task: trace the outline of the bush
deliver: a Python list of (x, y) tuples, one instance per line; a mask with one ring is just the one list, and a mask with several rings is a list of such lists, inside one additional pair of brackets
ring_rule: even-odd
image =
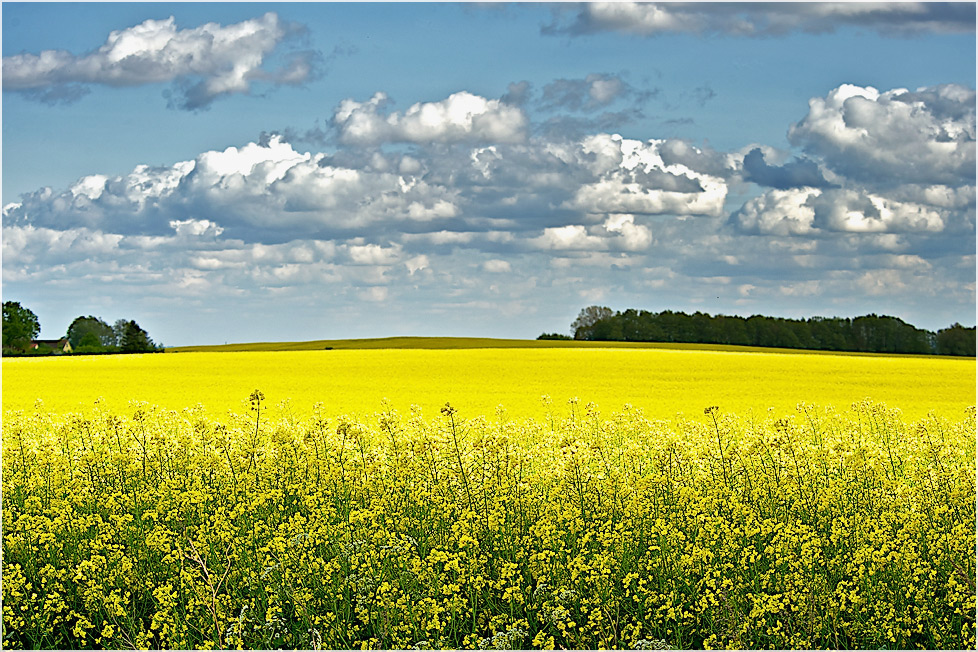
[(567, 335), (556, 333), (543, 333), (535, 339), (540, 340), (572, 340), (573, 338)]

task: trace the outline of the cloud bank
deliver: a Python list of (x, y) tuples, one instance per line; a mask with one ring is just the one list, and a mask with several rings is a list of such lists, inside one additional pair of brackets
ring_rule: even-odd
[[(161, 167), (138, 166), (124, 176), (88, 175), (66, 189), (42, 188), (3, 208), (3, 271), (5, 285), (27, 281), (77, 293), (93, 283), (110, 284), (120, 296), (178, 297), (191, 305), (262, 296), (304, 312), (321, 300), (352, 319), (383, 301), (406, 328), (449, 312), (471, 314), (474, 325), (499, 312), (531, 318), (537, 311), (559, 311), (612, 297), (686, 305), (690, 297), (724, 288), (732, 305), (752, 306), (763, 300), (810, 313), (814, 304), (829, 312), (843, 312), (819, 301), (852, 301), (852, 309), (896, 313), (887, 302), (920, 310), (936, 294), (955, 306), (974, 302), (975, 226), (975, 91), (954, 85), (888, 91), (846, 84), (810, 101), (797, 123), (785, 126), (796, 152), (784, 152), (759, 144), (724, 153), (677, 139), (638, 140), (607, 132), (563, 136), (536, 130), (519, 106), (465, 92), (391, 112), (381, 91), (364, 103), (348, 98), (333, 113), (333, 148), (305, 152), (280, 134)], [(426, 306), (424, 318), (410, 313), (409, 305)]]
[[(744, 159), (745, 178), (776, 189), (748, 202), (731, 216), (732, 223), (741, 230), (758, 233), (805, 234), (826, 231), (865, 233), (974, 233), (976, 149), (975, 136), (975, 91), (955, 84), (911, 90), (899, 89), (881, 92), (874, 88), (844, 84), (823, 97), (810, 100), (808, 114), (788, 130), (789, 140), (822, 163), (820, 167), (807, 158), (776, 168), (766, 164), (759, 149), (752, 150)], [(822, 184), (822, 167), (828, 180)]]
[(46, 103), (71, 102), (84, 96), (92, 84), (119, 87), (159, 83), (174, 83), (169, 95), (171, 106), (183, 109), (204, 109), (215, 99), (232, 94), (248, 94), (256, 81), (275, 85), (304, 83), (315, 76), (319, 55), (309, 51), (293, 53), (284, 66), (271, 70), (265, 68), (266, 59), (284, 43), (297, 35), (301, 28), (286, 23), (270, 12), (261, 17), (226, 26), (210, 23), (189, 29), (178, 29), (172, 16), (163, 20), (148, 20), (136, 26), (111, 32), (104, 44), (92, 52), (79, 56), (63, 50), (46, 50), (38, 54), (24, 53), (3, 58), (3, 90), (20, 92)]

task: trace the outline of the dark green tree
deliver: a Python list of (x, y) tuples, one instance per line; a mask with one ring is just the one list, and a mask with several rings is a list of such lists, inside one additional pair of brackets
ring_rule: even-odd
[(126, 319), (118, 319), (113, 323), (112, 329), (115, 336), (115, 346), (121, 346), (122, 341), (128, 322)]
[(948, 328), (939, 330), (936, 337), (937, 345), (937, 353), (945, 355), (970, 356), (976, 356), (976, 327), (966, 328), (957, 322)]
[[(112, 328), (101, 319), (90, 315), (77, 317), (68, 328), (67, 337), (73, 349), (77, 349), (85, 341), (86, 346), (105, 347), (117, 345), (116, 335)], [(95, 341), (87, 337), (89, 335), (93, 335)]]
[(571, 329), (574, 334), (574, 338), (578, 340), (591, 340), (596, 339), (594, 331), (594, 328), (597, 323), (603, 320), (611, 319), (615, 314), (609, 307), (594, 306), (590, 306), (583, 309), (579, 315), (571, 325)]
[(936, 334), (913, 326), (895, 317), (871, 314), (851, 319), (817, 317), (798, 319), (754, 315), (748, 318), (721, 315), (713, 316), (700, 312), (690, 314), (665, 310), (659, 313), (628, 309), (622, 312), (612, 312), (609, 308), (591, 306), (584, 309), (572, 325), (575, 339), (605, 341), (648, 341), (682, 343), (734, 344), (765, 347), (912, 354), (975, 355), (975, 328), (966, 328), (957, 324)]
[(101, 348), (101, 343), (98, 337), (94, 333), (90, 332), (84, 335), (81, 339), (78, 347), (72, 347), (76, 350), (83, 347), (89, 349)]
[(149, 337), (147, 332), (140, 327), (135, 321), (130, 320), (126, 323), (120, 345), (120, 350), (124, 353), (130, 353), (151, 352), (156, 350), (155, 345)]
[(569, 340), (574, 339), (569, 336), (564, 334), (556, 333), (543, 333), (535, 339), (540, 340)]
[(24, 307), (19, 302), (7, 301), (3, 303), (2, 330), (2, 344), (3, 348), (26, 350), (30, 343), (40, 332), (39, 322), (35, 313)]

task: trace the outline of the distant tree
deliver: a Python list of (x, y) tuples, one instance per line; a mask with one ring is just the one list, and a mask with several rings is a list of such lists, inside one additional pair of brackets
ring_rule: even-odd
[(115, 349), (117, 347), (107, 347), (102, 345), (97, 335), (92, 332), (88, 332), (82, 337), (77, 346), (72, 346), (72, 353), (100, 353)]
[(567, 335), (558, 333), (543, 333), (535, 339), (540, 340), (572, 340), (573, 338)]
[(939, 330), (936, 337), (937, 343), (937, 353), (945, 355), (970, 356), (976, 356), (976, 327), (966, 328), (957, 322), (948, 328)]
[(84, 342), (85, 346), (104, 347), (115, 346), (117, 342), (116, 335), (112, 327), (101, 319), (90, 315), (76, 317), (68, 328), (67, 337), (73, 349), (79, 348)]
[(126, 319), (118, 319), (113, 324), (112, 328), (115, 338), (115, 345), (121, 347), (122, 341), (128, 322)]
[(39, 321), (35, 313), (24, 307), (18, 302), (8, 301), (3, 303), (2, 328), (2, 348), (25, 350), (40, 331)]
[(604, 341), (619, 341), (624, 340), (622, 324), (621, 320), (615, 315), (597, 320), (590, 328), (590, 336), (584, 339)]
[(976, 327), (966, 328), (957, 323), (936, 333), (917, 328), (896, 317), (872, 314), (850, 319), (817, 317), (798, 319), (753, 315), (748, 318), (721, 315), (713, 316), (697, 311), (691, 315), (681, 312), (665, 311), (657, 313), (628, 309), (622, 312), (612, 312), (608, 307), (591, 306), (584, 309), (572, 325), (575, 339), (603, 341), (650, 341), (680, 343), (734, 344), (765, 347), (909, 354), (933, 354), (975, 356)]
[(120, 345), (120, 350), (124, 353), (134, 353), (155, 351), (156, 347), (149, 337), (147, 332), (140, 327), (135, 321), (130, 320), (126, 323)]
[(571, 329), (574, 333), (574, 339), (583, 340), (588, 340), (595, 339), (594, 328), (598, 322), (612, 318), (615, 314), (610, 308), (598, 306), (590, 306), (583, 309), (579, 315), (571, 325)]

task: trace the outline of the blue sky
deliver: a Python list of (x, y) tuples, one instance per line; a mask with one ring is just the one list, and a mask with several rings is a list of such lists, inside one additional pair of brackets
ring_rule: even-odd
[(76, 315), (134, 319), (165, 345), (399, 335), (529, 336), (562, 331), (586, 305), (801, 317), (886, 313), (930, 329), (975, 321), (975, 5), (875, 5), (872, 11), (823, 3), (650, 5), (327, 3), (3, 3), (3, 296), (37, 312), (45, 338), (61, 335)]

